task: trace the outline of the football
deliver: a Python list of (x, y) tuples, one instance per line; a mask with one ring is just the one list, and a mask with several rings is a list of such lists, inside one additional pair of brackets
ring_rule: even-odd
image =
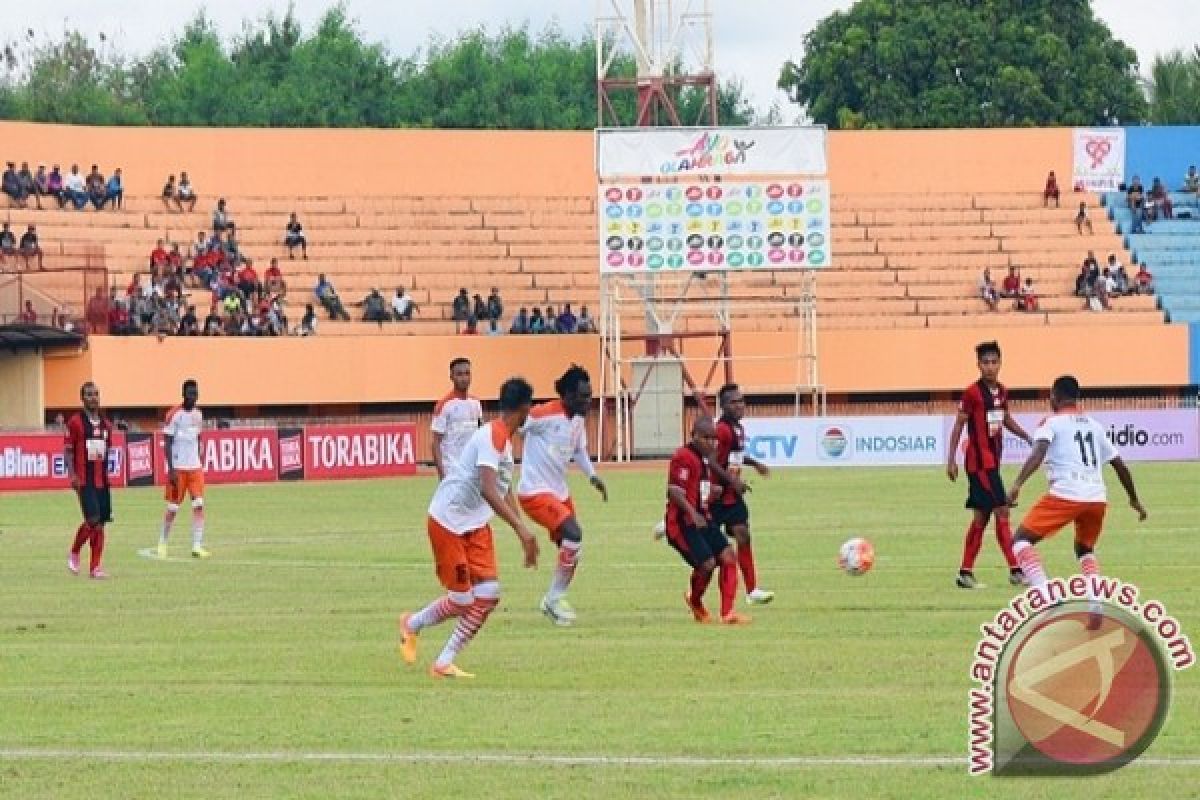
[(838, 560), (839, 568), (850, 575), (856, 576), (865, 574), (872, 568), (875, 558), (874, 547), (867, 539), (855, 537), (850, 539), (843, 543), (839, 551)]

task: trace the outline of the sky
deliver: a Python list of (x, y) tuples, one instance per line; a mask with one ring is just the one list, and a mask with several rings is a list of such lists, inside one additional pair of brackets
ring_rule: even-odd
[[(222, 33), (229, 35), (240, 32), (243, 20), (258, 18), (270, 10), (283, 13), (288, 0), (173, 0), (159, 3), (142, 0), (46, 0), (30, 4), (11, 4), (0, 23), (0, 40), (30, 29), (55, 36), (67, 26), (92, 34), (101, 32), (123, 52), (140, 55), (165, 42), (203, 7)], [(411, 55), (434, 35), (449, 39), (462, 30), (484, 26), (491, 30), (528, 23), (535, 32), (554, 22), (570, 37), (591, 29), (596, 12), (597, 0), (345, 0), (345, 5), (370, 40), (384, 41), (393, 55)], [(851, 0), (712, 0), (716, 71), (721, 80), (741, 78), (752, 103), (762, 113), (776, 103), (787, 110), (787, 97), (774, 86), (783, 62), (802, 58), (802, 37), (826, 14), (852, 6)], [(1145, 72), (1156, 54), (1179, 48), (1189, 51), (1200, 42), (1200, 0), (1093, 0), (1094, 11), (1118, 37), (1137, 50)], [(307, 31), (334, 0), (294, 0), (295, 13)], [(677, 8), (689, 0), (674, 0)], [(698, 8), (703, 0), (690, 0)]]

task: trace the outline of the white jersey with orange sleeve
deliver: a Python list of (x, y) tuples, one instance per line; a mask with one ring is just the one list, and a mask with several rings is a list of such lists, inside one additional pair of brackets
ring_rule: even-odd
[(445, 473), (448, 477), (452, 465), (458, 460), (469, 439), (479, 429), (482, 422), (482, 410), (480, 401), (472, 396), (451, 391), (436, 404), (430, 430), (442, 436), (440, 448)]
[(167, 414), (163, 434), (172, 437), (171, 462), (176, 469), (185, 470), (194, 470), (203, 468), (200, 453), (200, 437), (203, 427), (203, 415), (198, 407), (188, 411), (181, 405), (173, 408)]
[(501, 420), (497, 419), (476, 430), (470, 438), (438, 487), (431, 501), (428, 512), (440, 525), (453, 533), (460, 535), (483, 528), (495, 514), (482, 493), (482, 483), (479, 476), (479, 466), (488, 467), (496, 471), (498, 492), (506, 496), (511, 488), (515, 465), (509, 432)]
[(1034, 442), (1045, 442), (1049, 445), (1044, 462), (1046, 468), (1049, 494), (1063, 499), (1081, 502), (1107, 502), (1103, 472), (1104, 466), (1119, 456), (1118, 452), (1108, 439), (1102, 426), (1090, 417), (1075, 409), (1071, 409), (1046, 418), (1033, 434)]
[(560, 400), (534, 406), (522, 430), (524, 443), (521, 472), (517, 490), (519, 496), (524, 497), (540, 494), (551, 494), (559, 501), (567, 501), (569, 494), (566, 477), (570, 462), (574, 461), (589, 479), (596, 474), (588, 453), (585, 418), (581, 416), (570, 416)]

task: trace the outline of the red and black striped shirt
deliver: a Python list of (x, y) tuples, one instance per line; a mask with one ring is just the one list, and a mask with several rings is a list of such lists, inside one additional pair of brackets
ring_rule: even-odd
[(960, 400), (959, 413), (966, 415), (967, 445), (964, 467), (968, 473), (977, 473), (997, 469), (1001, 462), (1003, 446), (1003, 424), (1008, 412), (1008, 390), (1000, 383), (994, 389), (989, 387), (981, 380), (967, 387)]
[(74, 470), (80, 481), (81, 487), (109, 489), (108, 462), (108, 452), (112, 445), (113, 429), (109, 421), (102, 416), (98, 416), (98, 422), (93, 423), (85, 412), (77, 412), (68, 420), (65, 441), (71, 448)]

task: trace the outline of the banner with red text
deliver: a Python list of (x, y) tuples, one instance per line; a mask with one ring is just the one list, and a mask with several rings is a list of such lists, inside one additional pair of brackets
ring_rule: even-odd
[(304, 427), (303, 440), (303, 467), (305, 480), (380, 477), (411, 475), (416, 473), (416, 426), (407, 422), (375, 425), (313, 425)]
[[(64, 453), (64, 434), (56, 432), (24, 434), (0, 434), (0, 491), (13, 490), (61, 489), (70, 487)], [(124, 486), (126, 479), (125, 435), (117, 430), (114, 434), (108, 457), (108, 470), (112, 487)]]
[(1126, 151), (1125, 129), (1121, 128), (1103, 128), (1099, 129), (1073, 129), (1073, 188), (1080, 191), (1116, 191), (1124, 178)]

